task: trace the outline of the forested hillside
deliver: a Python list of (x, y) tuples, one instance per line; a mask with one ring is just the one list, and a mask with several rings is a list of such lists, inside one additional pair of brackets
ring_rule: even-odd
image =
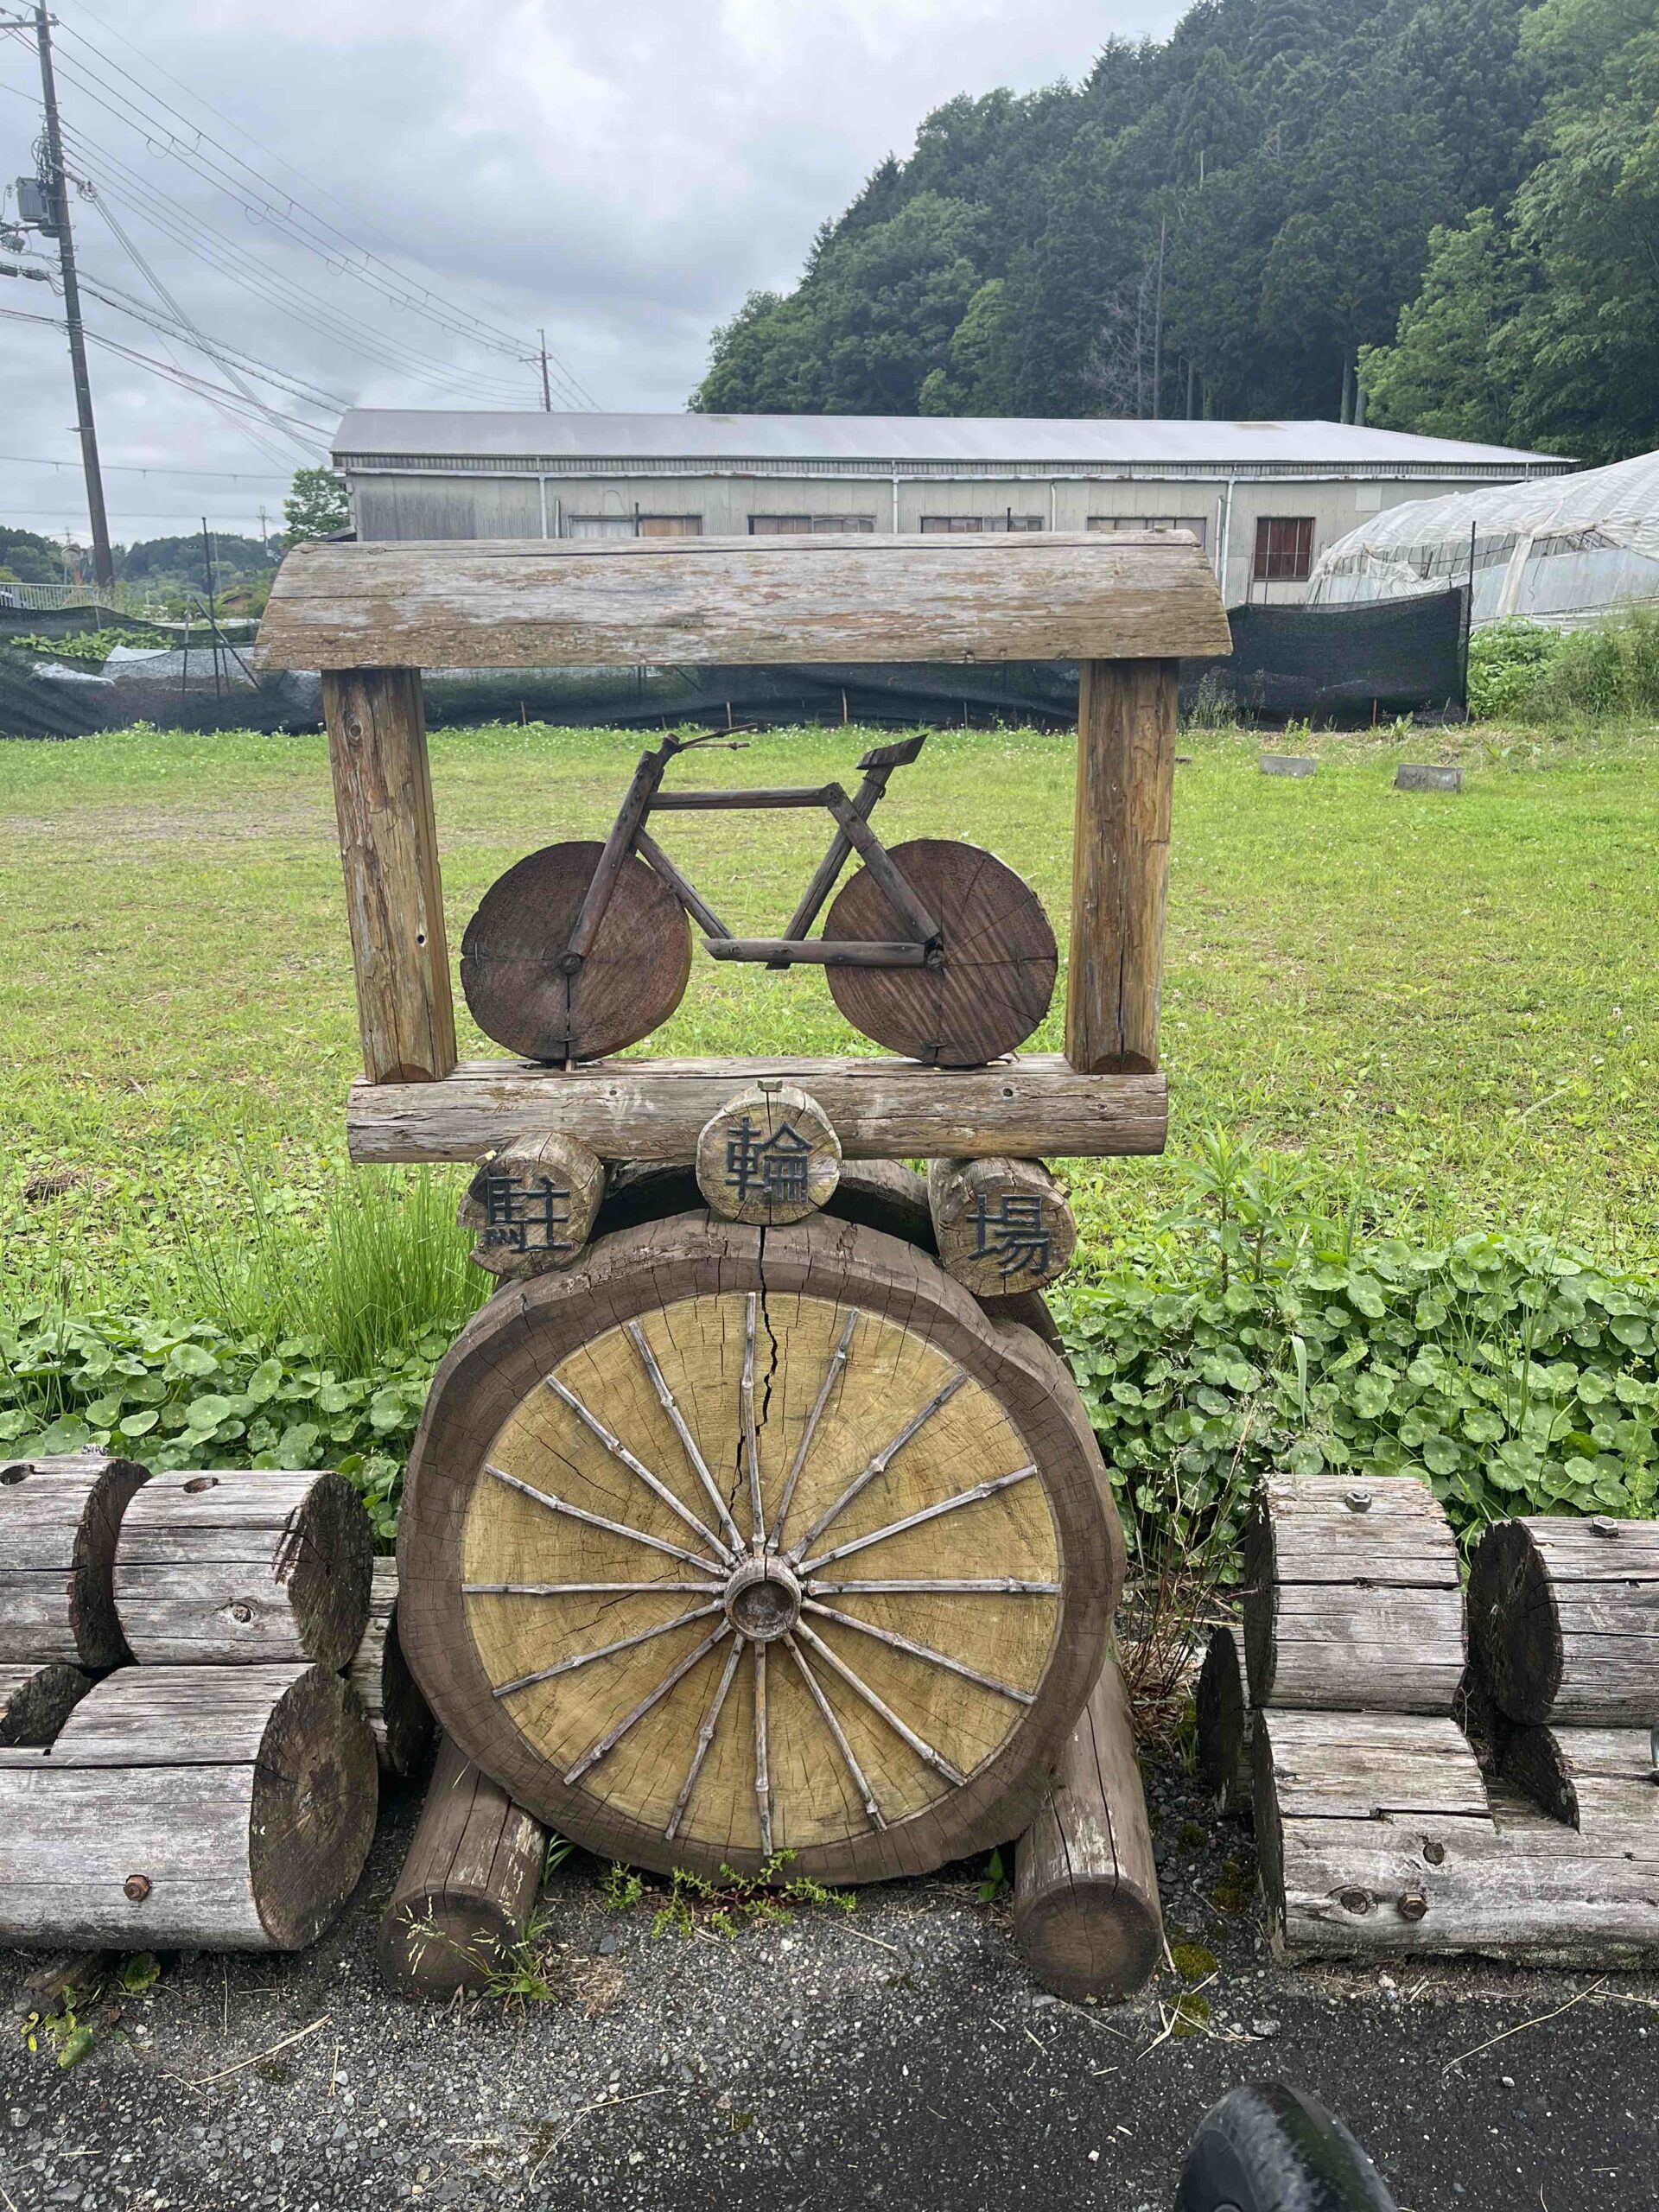
[(1332, 416), (1345, 410), (1358, 364), (1372, 421), (1611, 458), (1659, 442), (1659, 0), (1198, 0), (1165, 45), (1109, 43), (1077, 86), (956, 99), (925, 118), (909, 160), (884, 162), (845, 213), (823, 226), (792, 294), (754, 294), (715, 338), (711, 366), (692, 404), (706, 410)]

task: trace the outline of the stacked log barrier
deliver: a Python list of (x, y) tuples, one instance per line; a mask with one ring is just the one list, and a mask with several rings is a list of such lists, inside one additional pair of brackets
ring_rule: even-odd
[(1254, 1795), (1252, 1747), (1254, 1720), (1239, 1638), (1231, 1628), (1223, 1626), (1212, 1631), (1195, 1690), (1198, 1776), (1225, 1813), (1248, 1812)]
[(1499, 1522), (1487, 1529), (1471, 1561), (1469, 1608), (1479, 1669), (1498, 1709), (1513, 1722), (1578, 1726), (1647, 1726), (1659, 1722), (1659, 1522), (1541, 1516)]
[(36, 1665), (56, 1662), (95, 1671), (117, 1666), (130, 1656), (112, 1599), (112, 1567), (118, 1535), (128, 1504), (146, 1480), (145, 1471), (134, 1463), (98, 1452), (0, 1462), (0, 1663)]
[(368, 1619), (373, 1539), (361, 1499), (336, 1472), (244, 1471), (167, 1474), (153, 1477), (128, 1507), (116, 1548), (113, 1591), (121, 1627), (133, 1656), (141, 1664), (203, 1666), (306, 1661), (335, 1671), (350, 1664)]
[(367, 1621), (349, 1669), (349, 1679), (363, 1706), (372, 1734), (382, 1773), (393, 1779), (406, 1779), (416, 1771), (429, 1751), (435, 1730), (431, 1713), (404, 1656), (397, 1630), (398, 1588), (396, 1562), (388, 1557), (373, 1560)]
[(131, 1950), (172, 1947), (286, 1952), (305, 1947), (332, 1921), (358, 1881), (372, 1837), (378, 1795), (373, 1743), (354, 1694), (341, 1677), (315, 1665), (251, 1665), (231, 1668), (134, 1667), (111, 1676), (77, 1703), (49, 1750), (0, 1751), (0, 1942), (22, 1946), (101, 1944)]
[(480, 1993), (524, 1932), (542, 1884), (549, 1831), (479, 1770), (447, 1737), (442, 1739), (421, 1817), (398, 1881), (379, 1924), (378, 1951), (384, 1975), (395, 1988), (429, 1997)]

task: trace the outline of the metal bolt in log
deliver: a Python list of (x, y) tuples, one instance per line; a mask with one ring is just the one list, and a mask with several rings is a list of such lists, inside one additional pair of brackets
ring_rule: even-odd
[(318, 1667), (137, 1667), (121, 1669), (79, 1701), (49, 1752), (0, 1752), (0, 1943), (293, 1951), (315, 1941), (355, 1887), (373, 1835), (378, 1795), (372, 1743), (355, 1696), (343, 1679)]
[(1040, 1289), (1063, 1274), (1075, 1250), (1077, 1232), (1070, 1206), (1060, 1186), (1041, 1161), (1001, 1157), (963, 1160), (938, 1160), (931, 1164), (926, 1182), (940, 1264), (980, 1298), (998, 1298)]
[(1594, 1522), (1551, 1516), (1495, 1523), (1486, 1530), (1471, 1560), (1468, 1597), (1471, 1631), (1478, 1670), (1501, 1710), (1514, 1722), (1559, 1722), (1602, 1727), (1645, 1727), (1659, 1717), (1654, 1654), (1659, 1618), (1659, 1521), (1608, 1522), (1611, 1535)]
[(112, 1567), (118, 1533), (129, 1503), (146, 1480), (144, 1469), (132, 1462), (93, 1452), (0, 1464), (0, 1662), (26, 1665), (56, 1662), (101, 1670), (129, 1657), (112, 1597)]
[(836, 1189), (841, 1172), (842, 1146), (829, 1117), (815, 1099), (792, 1084), (764, 1079), (735, 1095), (702, 1128), (696, 1146), (696, 1169), (698, 1185), (709, 1208), (723, 1218), (763, 1227), (791, 1224), (822, 1209)]
[(1062, 1997), (1124, 1999), (1140, 1988), (1156, 1967), (1162, 1946), (1161, 1910), (1141, 1779), (1135, 1752), (1132, 1720), (1116, 1659), (1109, 1654), (1081, 1717), (1065, 1748), (1051, 1794), (1018, 1846), (1014, 1927), (1014, 1937), (1034, 1977)]
[(378, 1557), (373, 1563), (368, 1621), (349, 1670), (349, 1678), (366, 1713), (382, 1771), (397, 1778), (406, 1777), (416, 1770), (429, 1746), (434, 1726), (429, 1708), (404, 1659), (397, 1630), (398, 1582), (395, 1560)]
[(607, 1171), (595, 1154), (578, 1139), (553, 1133), (519, 1140), (487, 1156), (476, 1169), (459, 1208), (458, 1224), (476, 1232), (470, 1259), (480, 1268), (503, 1279), (518, 1279), (571, 1265), (579, 1258), (590, 1236), (605, 1192)]
[(443, 1738), (418, 1825), (401, 1874), (379, 1925), (378, 1948), (382, 1971), (392, 1986), (433, 1997), (480, 1993), (524, 1931), (542, 1883), (548, 1831)]
[(368, 1617), (373, 1536), (358, 1492), (336, 1472), (242, 1471), (153, 1477), (129, 1507), (117, 1546), (114, 1574), (115, 1603), (131, 1654), (143, 1665), (226, 1665), (288, 1661), (315, 1662), (334, 1671), (350, 1663)]

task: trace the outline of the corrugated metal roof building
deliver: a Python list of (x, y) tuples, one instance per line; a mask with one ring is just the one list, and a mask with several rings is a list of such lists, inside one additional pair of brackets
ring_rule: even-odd
[(1366, 518), (1407, 501), (1564, 472), (1573, 465), (1554, 456), (1324, 422), (518, 413), (354, 410), (343, 417), (333, 450), (350, 487), (358, 535), (374, 539), (1112, 529), (1160, 524), (1192, 530), (1216, 563), (1229, 603), (1300, 601), (1319, 553)]

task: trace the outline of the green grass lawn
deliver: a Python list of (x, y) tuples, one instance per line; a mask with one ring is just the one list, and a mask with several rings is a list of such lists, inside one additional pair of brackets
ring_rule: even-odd
[[(1164, 1036), (1173, 1107), (1170, 1158), (1070, 1169), (1096, 1262), (1170, 1204), (1175, 1165), (1213, 1125), (1300, 1159), (1336, 1198), (1361, 1192), (1368, 1221), (1434, 1239), (1466, 1226), (1535, 1227), (1572, 1238), (1608, 1262), (1649, 1269), (1659, 1257), (1654, 1075), (1659, 1063), (1659, 728), (1562, 740), (1464, 732), (1451, 741), (1469, 773), (1462, 798), (1394, 792), (1395, 741), (1321, 737), (1318, 778), (1293, 783), (1258, 774), (1259, 735), (1195, 732), (1182, 739), (1170, 896)], [(51, 1291), (88, 1305), (156, 1297), (194, 1237), (243, 1234), (257, 1203), (319, 1222), (343, 1173), (342, 1099), (358, 1059), (349, 962), (323, 740), (133, 731), (60, 745), (0, 745), (0, 957), (6, 980), (0, 1123), (4, 1304)], [(556, 837), (601, 832), (642, 741), (636, 734), (506, 727), (434, 735), (432, 751), (452, 951), (483, 889), (512, 859)], [(1065, 939), (1073, 746), (1065, 735), (943, 731), (895, 784), (877, 819), (885, 836), (955, 835), (989, 845), (1036, 886)], [(776, 976), (698, 960), (684, 1003), (648, 1049), (665, 1053), (858, 1051), (814, 970)], [(794, 902), (828, 830), (817, 814), (669, 820), (663, 834), (732, 925), (774, 932)], [(765, 736), (741, 754), (698, 753), (675, 771), (680, 782), (849, 780), (865, 736), (837, 730)], [(1036, 1045), (1059, 1044), (1060, 994)], [(1410, 757), (1443, 756), (1440, 735), (1417, 736)], [(462, 1052), (492, 1050), (464, 1025)]]

